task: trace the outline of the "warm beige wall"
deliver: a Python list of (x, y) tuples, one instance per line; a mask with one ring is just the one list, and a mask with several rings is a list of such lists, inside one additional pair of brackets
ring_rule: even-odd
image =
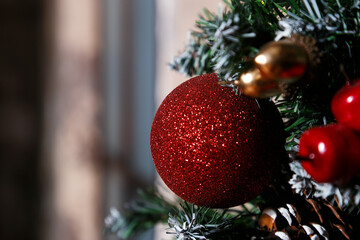
[(100, 0), (55, 0), (46, 3), (46, 42), (48, 49), (46, 53), (45, 81), (44, 112), (44, 137), (43, 142), (44, 148), (42, 181), (44, 194), (44, 235), (41, 239), (63, 240), (67, 239), (76, 240), (100, 240), (102, 236), (102, 221), (100, 212), (102, 193), (101, 183), (102, 175), (101, 162), (99, 161), (100, 151), (100, 130), (98, 122), (100, 115), (99, 68), (99, 43), (100, 39), (99, 14)]
[(157, 53), (156, 100), (156, 104), (159, 105), (163, 99), (171, 90), (182, 82), (188, 78), (170, 69), (167, 64), (171, 61), (173, 57), (179, 54), (184, 48), (187, 42), (187, 35), (191, 29), (196, 29), (195, 22), (198, 18), (198, 15), (201, 14), (203, 9), (206, 8), (214, 12), (219, 10), (218, 9), (219, 4), (223, 5), (220, 0), (157, 0), (157, 17), (156, 21)]
[[(170, 91), (182, 82), (189, 78), (188, 77), (171, 70), (168, 65), (172, 58), (182, 52), (187, 42), (189, 30), (196, 29), (195, 22), (198, 18), (198, 15), (201, 14), (203, 9), (206, 8), (213, 12), (217, 11), (218, 7), (222, 0), (157, 0), (157, 20), (156, 18), (157, 56), (156, 83), (156, 105), (158, 106)], [(154, 240), (173, 239), (174, 235), (168, 235), (165, 233), (168, 226), (157, 226)], [(161, 186), (162, 190), (164, 185), (158, 176), (158, 181)], [(167, 194), (171, 197), (172, 193), (169, 190)]]

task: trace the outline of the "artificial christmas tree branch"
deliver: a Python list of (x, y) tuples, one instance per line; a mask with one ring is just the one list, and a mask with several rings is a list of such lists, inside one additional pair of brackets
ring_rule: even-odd
[[(232, 239), (230, 235), (240, 236), (240, 234), (248, 236), (255, 230), (257, 219), (260, 213), (260, 209), (256, 206), (262, 201), (261, 196), (236, 209), (217, 209), (201, 207), (179, 200), (176, 202), (172, 202), (162, 197), (156, 189), (150, 189), (148, 190), (139, 190), (137, 199), (130, 203), (127, 207), (126, 213), (121, 213), (115, 209), (111, 210), (109, 215), (105, 220), (105, 232), (108, 234), (115, 234), (122, 239), (127, 239), (148, 229), (153, 227), (159, 223), (163, 224), (168, 223), (169, 227), (166, 231), (170, 234), (174, 234), (178, 237), (182, 236), (185, 239), (192, 239), (184, 237), (196, 237), (195, 239), (206, 239), (204, 237), (209, 237), (221, 234), (224, 239)], [(248, 230), (248, 233), (240, 233), (239, 228)]]

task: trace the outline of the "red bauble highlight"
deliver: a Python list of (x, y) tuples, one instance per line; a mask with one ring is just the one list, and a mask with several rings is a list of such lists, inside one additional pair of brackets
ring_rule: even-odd
[(259, 100), (241, 95), (236, 95), (230, 88), (219, 86), (217, 74), (208, 74), (193, 78), (181, 84), (167, 96), (158, 109), (153, 122), (151, 133), (151, 149), (154, 163), (159, 174), (169, 188), (186, 201), (202, 206), (222, 208), (235, 206), (246, 202), (258, 195), (270, 184), (273, 174), (278, 168), (279, 161), (285, 157), (283, 126), (279, 113), (273, 103), (266, 100)]
[(360, 131), (360, 79), (356, 79), (352, 84), (348, 83), (335, 94), (332, 100), (331, 104), (331, 108), (334, 115), (337, 121), (338, 122), (343, 124), (355, 130)]
[(300, 139), (299, 148), (299, 156), (305, 160), (301, 162), (303, 167), (313, 179), (319, 182), (339, 182), (344, 183), (357, 173), (360, 171), (360, 140), (356, 133), (351, 129), (341, 124), (333, 124), (322, 127), (315, 127), (310, 129), (305, 132)]

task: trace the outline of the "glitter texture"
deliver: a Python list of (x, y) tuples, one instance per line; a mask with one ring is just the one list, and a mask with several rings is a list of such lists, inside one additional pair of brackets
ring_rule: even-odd
[(271, 182), (273, 173), (278, 167), (279, 161), (285, 156), (283, 128), (281, 118), (273, 103), (266, 100), (257, 100), (241, 95), (236, 95), (230, 88), (219, 86), (216, 74), (208, 74), (193, 78), (181, 84), (167, 96), (158, 109), (153, 122), (151, 134), (151, 149), (154, 162), (159, 174), (169, 188), (184, 200), (202, 206), (215, 207), (219, 208), (236, 206), (250, 200), (262, 192), (267, 185)]

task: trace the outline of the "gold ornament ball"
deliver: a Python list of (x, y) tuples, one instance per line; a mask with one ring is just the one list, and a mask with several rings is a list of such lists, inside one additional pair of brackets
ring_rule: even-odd
[[(284, 86), (291, 85), (305, 75), (309, 64), (309, 56), (307, 50), (302, 45), (288, 39), (270, 42), (261, 48), (259, 52), (253, 60), (254, 65), (252, 68), (241, 74), (238, 80), (232, 81), (230, 83), (238, 87), (242, 93), (248, 96), (258, 98), (265, 98), (275, 96), (280, 94), (284, 91)], [(227, 84), (230, 82), (222, 82), (219, 84)]]
[(234, 81), (233, 84), (239, 87), (242, 93), (248, 96), (254, 97), (257, 98), (265, 98), (280, 94), (281, 92), (278, 81), (269, 78), (265, 78), (262, 74), (258, 68), (253, 68), (248, 71), (242, 74), (239, 79)]
[(289, 40), (282, 40), (275, 42), (271, 42), (262, 47), (257, 55), (254, 60), (255, 65), (260, 71), (263, 77), (267, 79), (286, 81), (290, 83), (296, 81), (305, 74), (309, 61), (307, 52), (302, 46), (293, 42)]

